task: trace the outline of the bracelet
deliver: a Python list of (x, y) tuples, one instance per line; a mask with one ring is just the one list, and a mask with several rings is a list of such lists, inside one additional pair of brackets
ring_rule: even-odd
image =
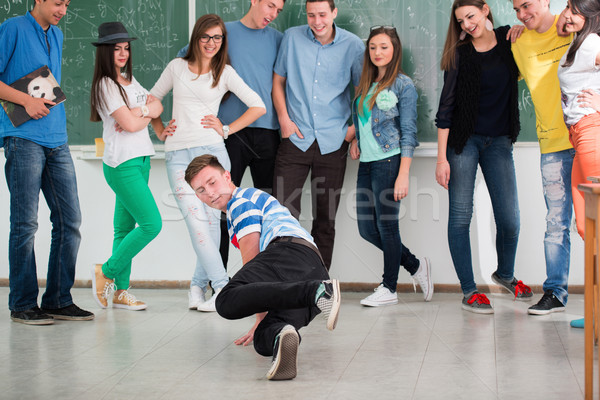
[(145, 105), (143, 105), (139, 108), (141, 108), (142, 115), (141, 117), (143, 118), (148, 116), (150, 111), (148, 107)]
[(436, 163), (437, 165), (441, 164), (448, 163), (447, 159), (446, 161), (439, 161)]

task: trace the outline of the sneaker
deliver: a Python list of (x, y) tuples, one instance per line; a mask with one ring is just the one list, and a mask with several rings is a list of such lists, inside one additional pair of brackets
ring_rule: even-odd
[(144, 310), (148, 307), (144, 302), (137, 300), (135, 296), (131, 294), (126, 290), (122, 290), (119, 294), (115, 293), (113, 299), (113, 308), (119, 308), (136, 311), (139, 310)]
[(393, 305), (398, 303), (397, 293), (393, 293), (381, 283), (374, 291), (374, 293), (365, 298), (360, 301), (360, 304), (364, 306), (376, 307), (380, 306)]
[(102, 264), (96, 264), (92, 270), (92, 287), (94, 299), (101, 308), (107, 308), (108, 304), (108, 299), (112, 294), (114, 290), (114, 280), (106, 278), (102, 272)]
[(515, 300), (526, 301), (531, 301), (533, 294), (530, 287), (526, 285), (520, 280), (513, 277), (512, 281), (508, 282), (499, 277), (495, 271), (491, 277), (494, 282), (508, 290), (510, 292), (515, 296)]
[(192, 285), (188, 294), (188, 300), (189, 298), (188, 308), (191, 310), (197, 309), (197, 307), (201, 304), (205, 302), (205, 293), (203, 289), (198, 286)]
[(462, 309), (472, 312), (476, 313), (485, 314), (490, 314), (495, 313), (491, 305), (489, 300), (486, 295), (476, 292), (467, 299), (465, 296), (462, 301)]
[(221, 292), (222, 288), (217, 288), (219, 289), (215, 289), (215, 291), (213, 295), (209, 300), (202, 303), (197, 306), (197, 310), (203, 312), (216, 312), (216, 299), (219, 293)]
[(295, 328), (291, 325), (285, 325), (275, 339), (272, 365), (267, 374), (267, 379), (272, 380), (287, 380), (295, 378), (297, 374), (297, 355), (299, 344), (299, 336)]
[(424, 298), (425, 302), (431, 301), (433, 295), (434, 289), (433, 283), (431, 277), (431, 261), (426, 257), (422, 257), (424, 258), (419, 258), (420, 266), (416, 273), (412, 275), (413, 281), (413, 286), (416, 293), (415, 282), (418, 283), (422, 291)]
[(585, 325), (584, 321), (584, 318), (583, 318), (573, 320), (570, 322), (570, 326), (574, 328), (583, 329)]
[(316, 302), (317, 307), (321, 310), (321, 312), (326, 319), (326, 325), (328, 330), (334, 330), (337, 323), (341, 301), (341, 294), (339, 281), (335, 279), (323, 281), (322, 284), (324, 289), (317, 299)]
[(54, 324), (53, 318), (49, 315), (45, 313), (37, 306), (30, 309), (21, 311), (11, 311), (11, 315), (10, 317), (12, 321), (29, 325), (47, 325)]
[(565, 310), (565, 306), (561, 303), (551, 290), (547, 290), (542, 297), (538, 303), (528, 308), (528, 313), (535, 315), (544, 315), (555, 312), (560, 312)]
[(93, 320), (95, 316), (92, 312), (80, 309), (77, 305), (73, 304), (62, 308), (52, 309), (42, 308), (41, 311), (57, 320), (69, 320), (76, 321)]

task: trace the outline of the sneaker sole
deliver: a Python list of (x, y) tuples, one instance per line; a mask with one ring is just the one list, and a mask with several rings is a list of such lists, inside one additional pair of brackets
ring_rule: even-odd
[(54, 324), (54, 320), (53, 319), (33, 320), (26, 320), (18, 318), (17, 318), (10, 316), (11, 320), (15, 322), (24, 324), (29, 325), (50, 325)]
[(367, 301), (363, 299), (363, 300), (360, 301), (360, 304), (367, 307), (376, 307), (394, 305), (398, 304), (398, 300), (382, 302), (377, 302)]
[(494, 312), (493, 308), (485, 309), (471, 307), (467, 305), (463, 304), (461, 305), (462, 309), (473, 313), (482, 314), (493, 314)]
[(565, 307), (556, 307), (549, 310), (544, 310), (528, 309), (528, 314), (533, 315), (545, 315), (556, 312), (561, 312), (565, 311)]
[(200, 306), (198, 306), (197, 309), (197, 311), (202, 312), (216, 312), (216, 308), (209, 308), (211, 309), (204, 308)]
[(88, 316), (69, 316), (53, 314), (48, 312), (44, 312), (49, 316), (53, 317), (54, 320), (59, 320), (80, 321), (85, 321), (92, 320), (94, 319), (94, 315)]
[(113, 308), (130, 310), (132, 311), (136, 311), (145, 310), (147, 307), (147, 305), (137, 306), (133, 306), (118, 304), (113, 303)]
[(92, 283), (93, 297), (95, 301), (102, 309), (106, 309), (108, 306), (108, 302), (107, 300), (107, 305), (102, 304), (102, 303), (98, 297), (97, 292), (96, 280), (96, 276), (95, 265), (91, 268), (92, 274)]
[(428, 285), (428, 290), (427, 294), (424, 294), (424, 301), (427, 302), (431, 301), (434, 291), (434, 287), (433, 283), (431, 279), (431, 264), (430, 260), (426, 257), (423, 258), (426, 264), (426, 268)]
[(326, 327), (330, 330), (334, 330), (337, 324), (341, 302), (341, 297), (340, 284), (338, 279), (332, 279), (333, 293), (332, 306), (329, 317), (328, 316)]
[(299, 336), (295, 330), (287, 330), (289, 331), (282, 332), (279, 338), (279, 345), (277, 358), (268, 372), (267, 377), (268, 380), (287, 380), (295, 378), (297, 375), (297, 355), (299, 344)]
[[(511, 295), (515, 296), (514, 292), (508, 288), (493, 274), (492, 274), (491, 278), (496, 284), (508, 291)], [(531, 301), (533, 297), (533, 292), (531, 292), (529, 296), (525, 297), (515, 297), (515, 300), (520, 301)]]

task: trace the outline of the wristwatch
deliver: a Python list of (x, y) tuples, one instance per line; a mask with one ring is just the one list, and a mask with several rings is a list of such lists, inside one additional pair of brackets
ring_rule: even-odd
[(143, 105), (141, 106), (142, 118), (143, 118), (148, 116), (150, 111), (148, 107), (149, 106)]
[(223, 125), (222, 129), (223, 131), (223, 139), (227, 139), (230, 131), (230, 129), (229, 125)]

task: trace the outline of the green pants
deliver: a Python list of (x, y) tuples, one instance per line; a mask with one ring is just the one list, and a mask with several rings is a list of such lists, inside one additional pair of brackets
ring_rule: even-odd
[(114, 168), (103, 165), (104, 176), (108, 184), (116, 195), (114, 218), (114, 237), (112, 255), (102, 268), (104, 275), (110, 279), (114, 279), (117, 290), (128, 289), (129, 287), (132, 259), (151, 241), (157, 236), (162, 227), (162, 221), (158, 208), (148, 185), (150, 166), (150, 157), (145, 156), (129, 160)]

